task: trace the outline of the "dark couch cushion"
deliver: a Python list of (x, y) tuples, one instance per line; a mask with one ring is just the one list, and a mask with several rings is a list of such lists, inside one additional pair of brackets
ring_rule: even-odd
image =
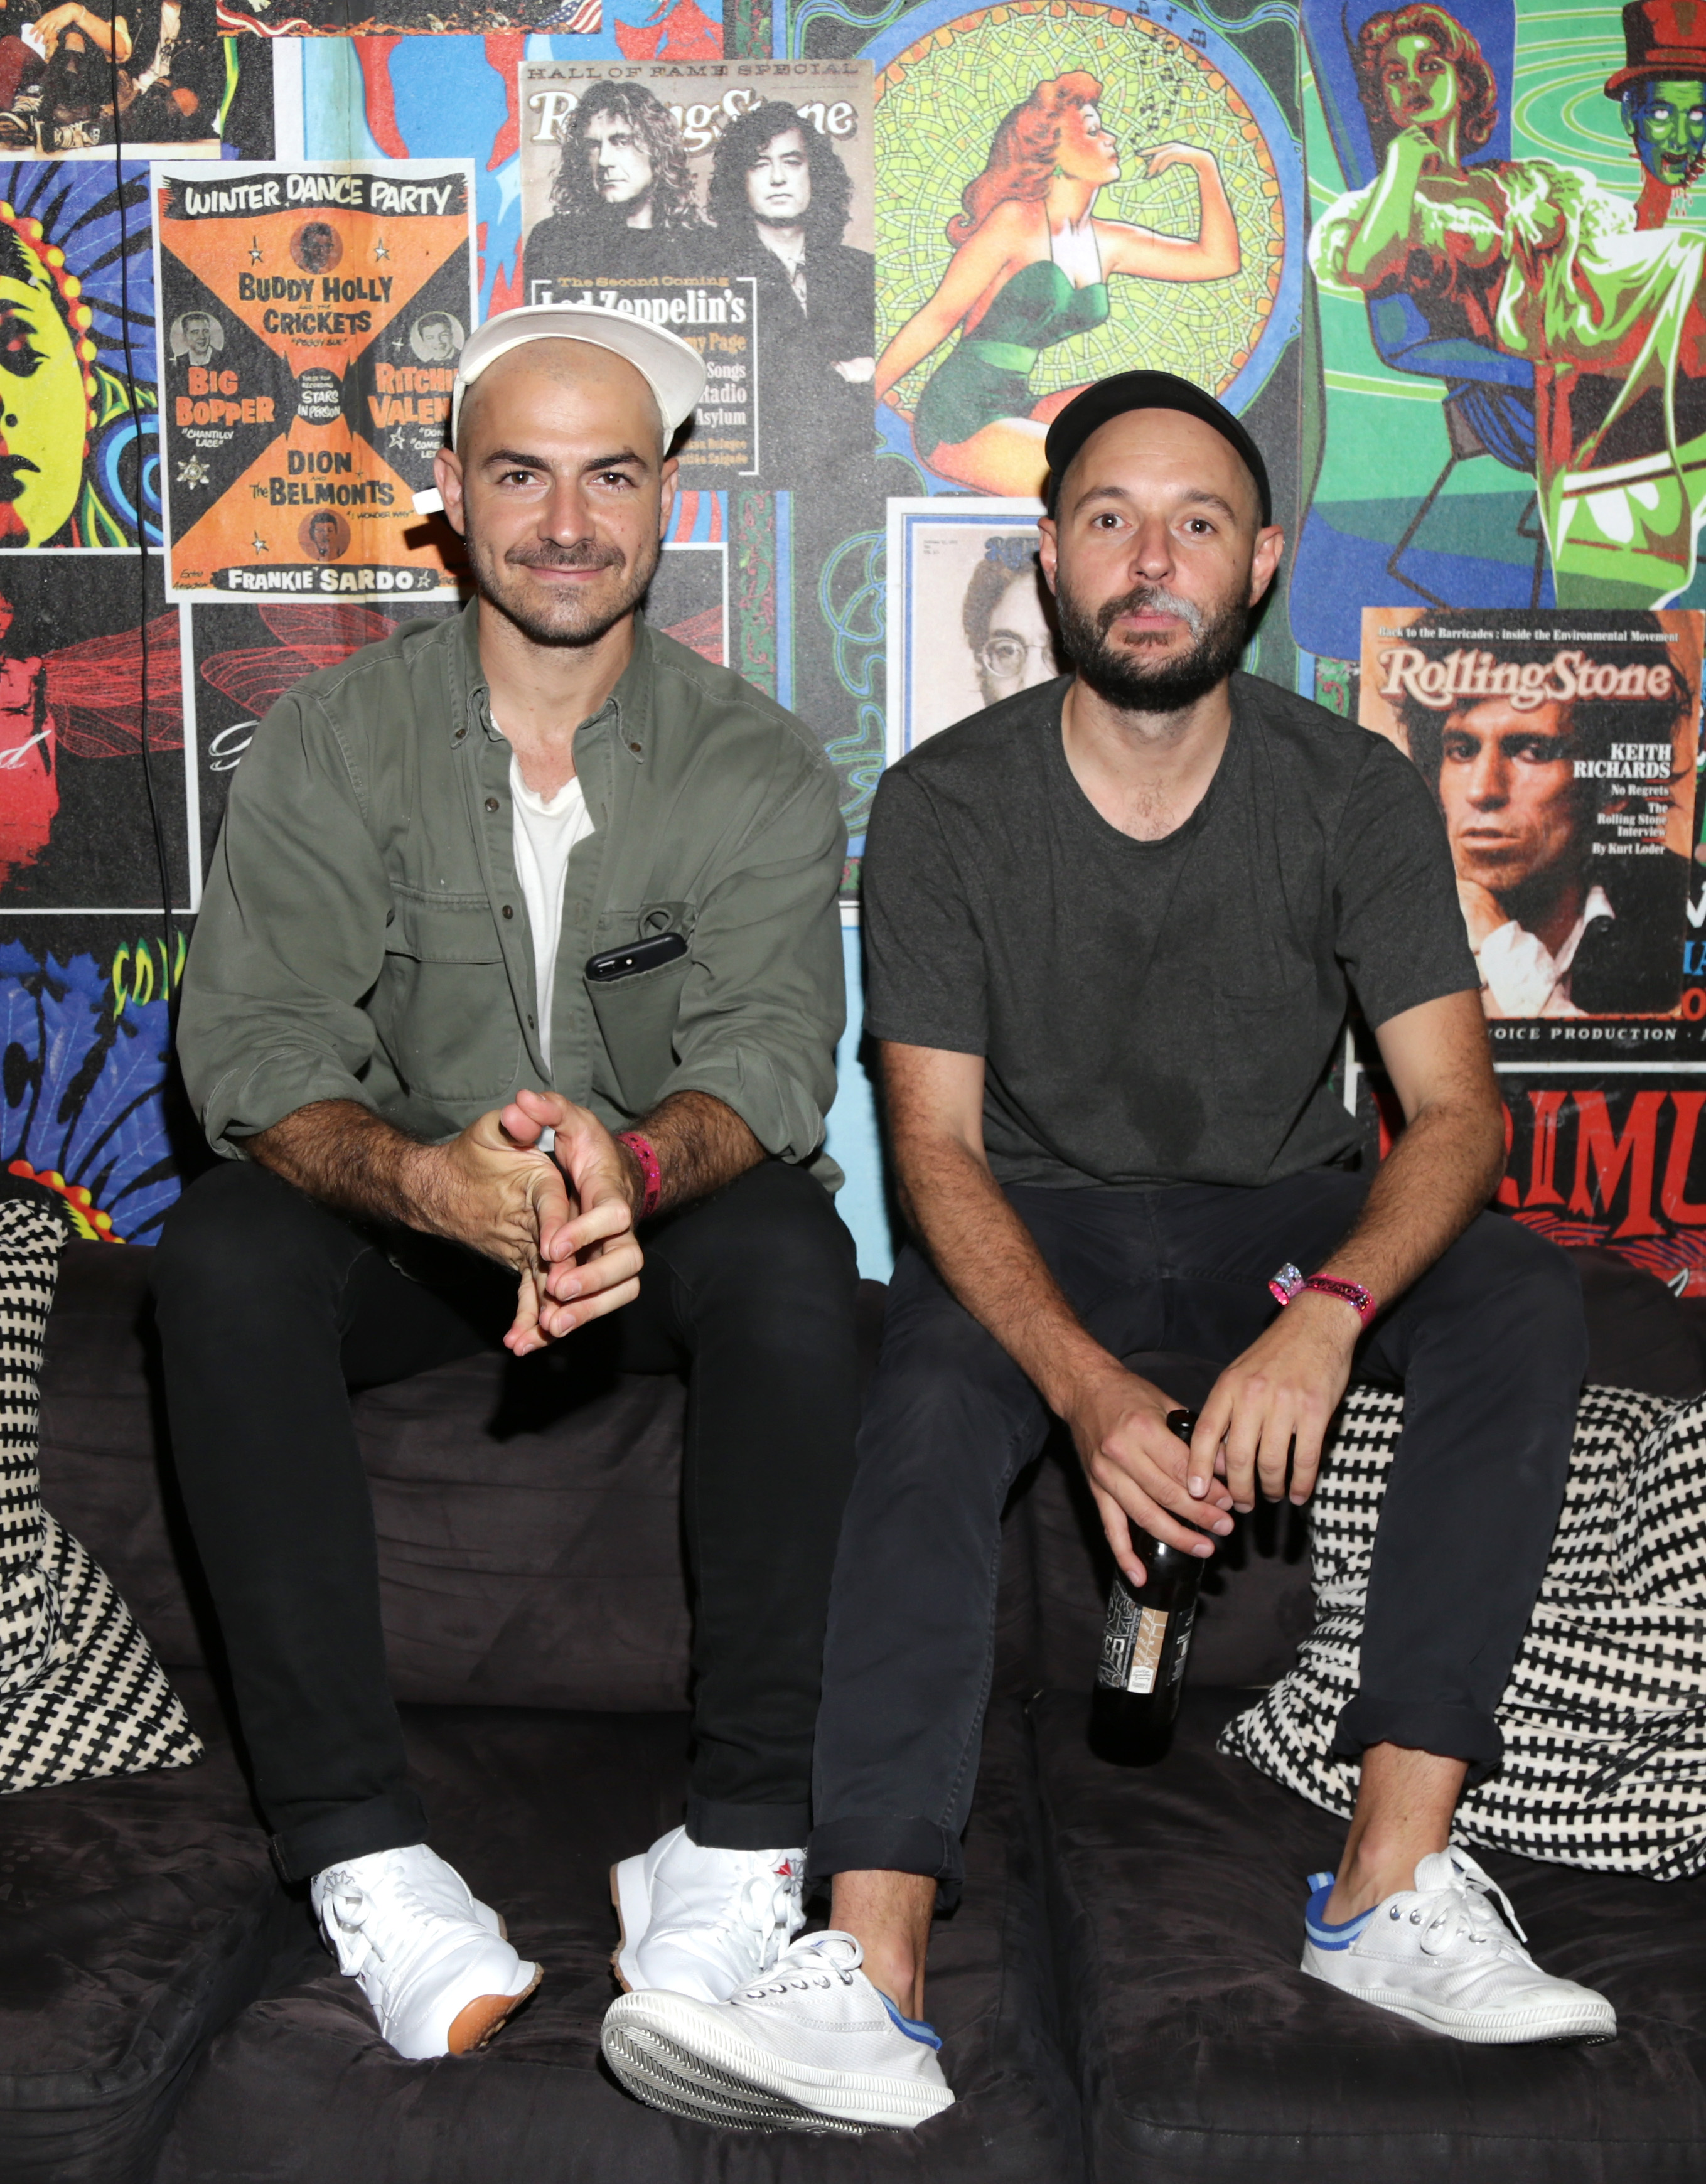
[(632, 2184), (634, 2179), (779, 2180), (976, 2179), (1067, 2184), (1080, 2173), (1078, 2126), (1052, 2027), (1025, 1734), (1015, 1709), (998, 1708), (991, 1724), (968, 1843), (969, 1883), (963, 1908), (938, 1928), (929, 2000), (957, 2105), (915, 2133), (876, 2132), (856, 2141), (724, 2132), (658, 2114), (633, 2102), (601, 2067), (598, 2030), (614, 1990), (607, 1961), (616, 1936), (607, 1885), (610, 1860), (645, 1844), (679, 1818), (684, 1783), (681, 1717), (552, 1716), (520, 1712), (415, 1709), (407, 1717), (413, 1764), (434, 1818), (434, 1843), (506, 1917), (517, 1946), (544, 1965), (544, 1986), (487, 2050), (466, 2060), (411, 2064), (383, 2047), (360, 1992), (312, 1942), (297, 1980), (244, 2012), (214, 2043), (179, 2114), (159, 2169), (159, 2184), (478, 2184), (573, 2176), (578, 2184)]
[(1212, 1748), (1235, 1696), (1204, 1691), (1189, 1696), (1171, 1754), (1157, 1766), (1128, 1771), (1098, 1762), (1085, 1747), (1085, 1702), (1077, 1693), (1045, 1696), (1032, 1710), (1062, 1990), (1085, 2107), (1093, 2176), (1154, 2184), (1596, 2184), (1698, 2176), (1705, 2131), (1706, 1881), (1659, 1886), (1484, 1854), (1485, 1867), (1510, 1894), (1540, 1964), (1606, 1992), (1619, 2011), (1621, 2036), (1601, 2047), (1473, 2048), (1434, 2035), (1337, 1994), (1300, 1972), (1305, 1874), (1335, 1865), (1343, 1825)]
[(1580, 1247), (1569, 1254), (1581, 1278), (1590, 1340), (1588, 1382), (1679, 1399), (1691, 1398), (1706, 1390), (1706, 1304), (1681, 1301), (1659, 1278), (1609, 1251)]
[(293, 1909), (268, 1865), (264, 1842), (204, 1679), (188, 1677), (182, 1691), (210, 1755), (197, 1768), (25, 1791), (0, 1801), (0, 2174), (8, 2184), (141, 2184), (152, 2176), (158, 2145), (204, 2041), (259, 1991)]

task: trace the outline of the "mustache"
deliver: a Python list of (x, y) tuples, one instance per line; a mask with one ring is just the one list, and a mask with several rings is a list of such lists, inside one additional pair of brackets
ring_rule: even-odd
[(1201, 635), (1207, 619), (1201, 607), (1158, 586), (1139, 584), (1120, 598), (1105, 604), (1096, 616), (1098, 634), (1105, 638), (1116, 620), (1125, 615), (1137, 613), (1165, 613), (1182, 620), (1195, 638)]
[(626, 558), (618, 548), (587, 542), (561, 548), (546, 540), (512, 549), (505, 556), (506, 563), (511, 566), (588, 570), (624, 566)]

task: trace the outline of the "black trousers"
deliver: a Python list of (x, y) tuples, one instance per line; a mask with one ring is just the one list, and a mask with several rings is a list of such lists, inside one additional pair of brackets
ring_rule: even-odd
[[(426, 1819), (407, 1773), (399, 1719), (387, 1685), (372, 1509), (349, 1408), (350, 1387), (382, 1384), (497, 1342), (514, 1306), (515, 1279), (471, 1253), (415, 1236), (386, 1237), (344, 1221), (254, 1164), (231, 1162), (198, 1180), (168, 1218), (153, 1270), (172, 1443), (185, 1504), (220, 1618), (259, 1797), (281, 1871), (296, 1880), (343, 1858), (426, 1840)], [(640, 1298), (565, 1340), (611, 1342), (622, 1370), (689, 1372), (683, 1521), (694, 1596), (694, 1750), (688, 1822), (694, 1841), (729, 1849), (785, 1847), (805, 1840), (825, 1609), (834, 1541), (851, 1471), (858, 1401), (855, 1249), (827, 1191), (800, 1168), (771, 1161), (714, 1197), (648, 1226)]]
[[(956, 1882), (992, 1669), (1001, 1513), (1015, 1474), (1040, 1451), (1051, 1421), (1031, 1382), (909, 1248), (890, 1287), (878, 1373), (859, 1435), (857, 1469), (836, 1560), (817, 1741), (811, 1873), (899, 1869)], [(1376, 1534), (1357, 1693), (1337, 1724), (1335, 1749), (1352, 1753), (1385, 1741), (1469, 1761), (1475, 1780), (1497, 1763), (1503, 1746), (1493, 1713), (1537, 1594), (1563, 1495), (1587, 1343), (1578, 1279), (1564, 1255), (1513, 1221), (1485, 1213), (1359, 1341), (1354, 1375), (1404, 1387), (1405, 1424)], [(1075, 1311), (1112, 1354), (1185, 1351), (1229, 1363), (1277, 1313), (1265, 1283), (1284, 1262), (1318, 1266), (1351, 1227), (1368, 1186), (1350, 1176), (1316, 1172), (1259, 1190), (1188, 1186), (1147, 1192), (1014, 1187), (1007, 1194)]]

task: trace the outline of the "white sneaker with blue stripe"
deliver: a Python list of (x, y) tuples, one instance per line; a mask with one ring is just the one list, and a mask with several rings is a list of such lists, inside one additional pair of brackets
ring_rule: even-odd
[(1324, 1915), (1335, 1877), (1330, 1874), (1311, 1875), (1302, 1970), (1357, 1998), (1469, 2043), (1503, 2044), (1612, 2038), (1617, 2031), (1615, 2013), (1605, 1997), (1581, 1986), (1544, 1973), (1531, 1962), (1509, 1900), (1466, 1852), (1454, 1849), (1426, 1855), (1416, 1867), (1414, 1889), (1396, 1893), (1347, 1923), (1329, 1924)]
[(602, 2050), (616, 2075), (643, 2102), (672, 2114), (739, 2128), (856, 2133), (869, 2125), (912, 2127), (953, 2103), (937, 2055), (941, 2042), (928, 2025), (904, 2018), (860, 1970), (863, 1951), (851, 1936), (831, 1930), (796, 1940), (770, 1970), (720, 2004), (656, 1988), (618, 1997), (603, 2020)]

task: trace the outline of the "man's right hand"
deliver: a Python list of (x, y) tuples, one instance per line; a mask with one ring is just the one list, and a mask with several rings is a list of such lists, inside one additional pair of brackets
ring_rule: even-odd
[(546, 1346), (553, 1336), (542, 1323), (549, 1266), (544, 1250), (571, 1217), (568, 1192), (562, 1173), (550, 1156), (518, 1144), (504, 1130), (498, 1112), (482, 1116), (446, 1144), (418, 1147), (405, 1183), (417, 1205), (416, 1224), (512, 1268), (520, 1277), (516, 1318), (504, 1341), (519, 1357)]
[(1166, 1425), (1167, 1414), (1183, 1407), (1151, 1384), (1116, 1366), (1087, 1383), (1064, 1412), (1118, 1568), (1135, 1587), (1147, 1581), (1144, 1565), (1133, 1550), (1128, 1519), (1163, 1543), (1207, 1557), (1214, 1550), (1196, 1527), (1204, 1524), (1223, 1536), (1234, 1529), (1230, 1498), (1222, 1481), (1214, 1479), (1205, 1500), (1193, 1500), (1187, 1485), (1188, 1447)]

